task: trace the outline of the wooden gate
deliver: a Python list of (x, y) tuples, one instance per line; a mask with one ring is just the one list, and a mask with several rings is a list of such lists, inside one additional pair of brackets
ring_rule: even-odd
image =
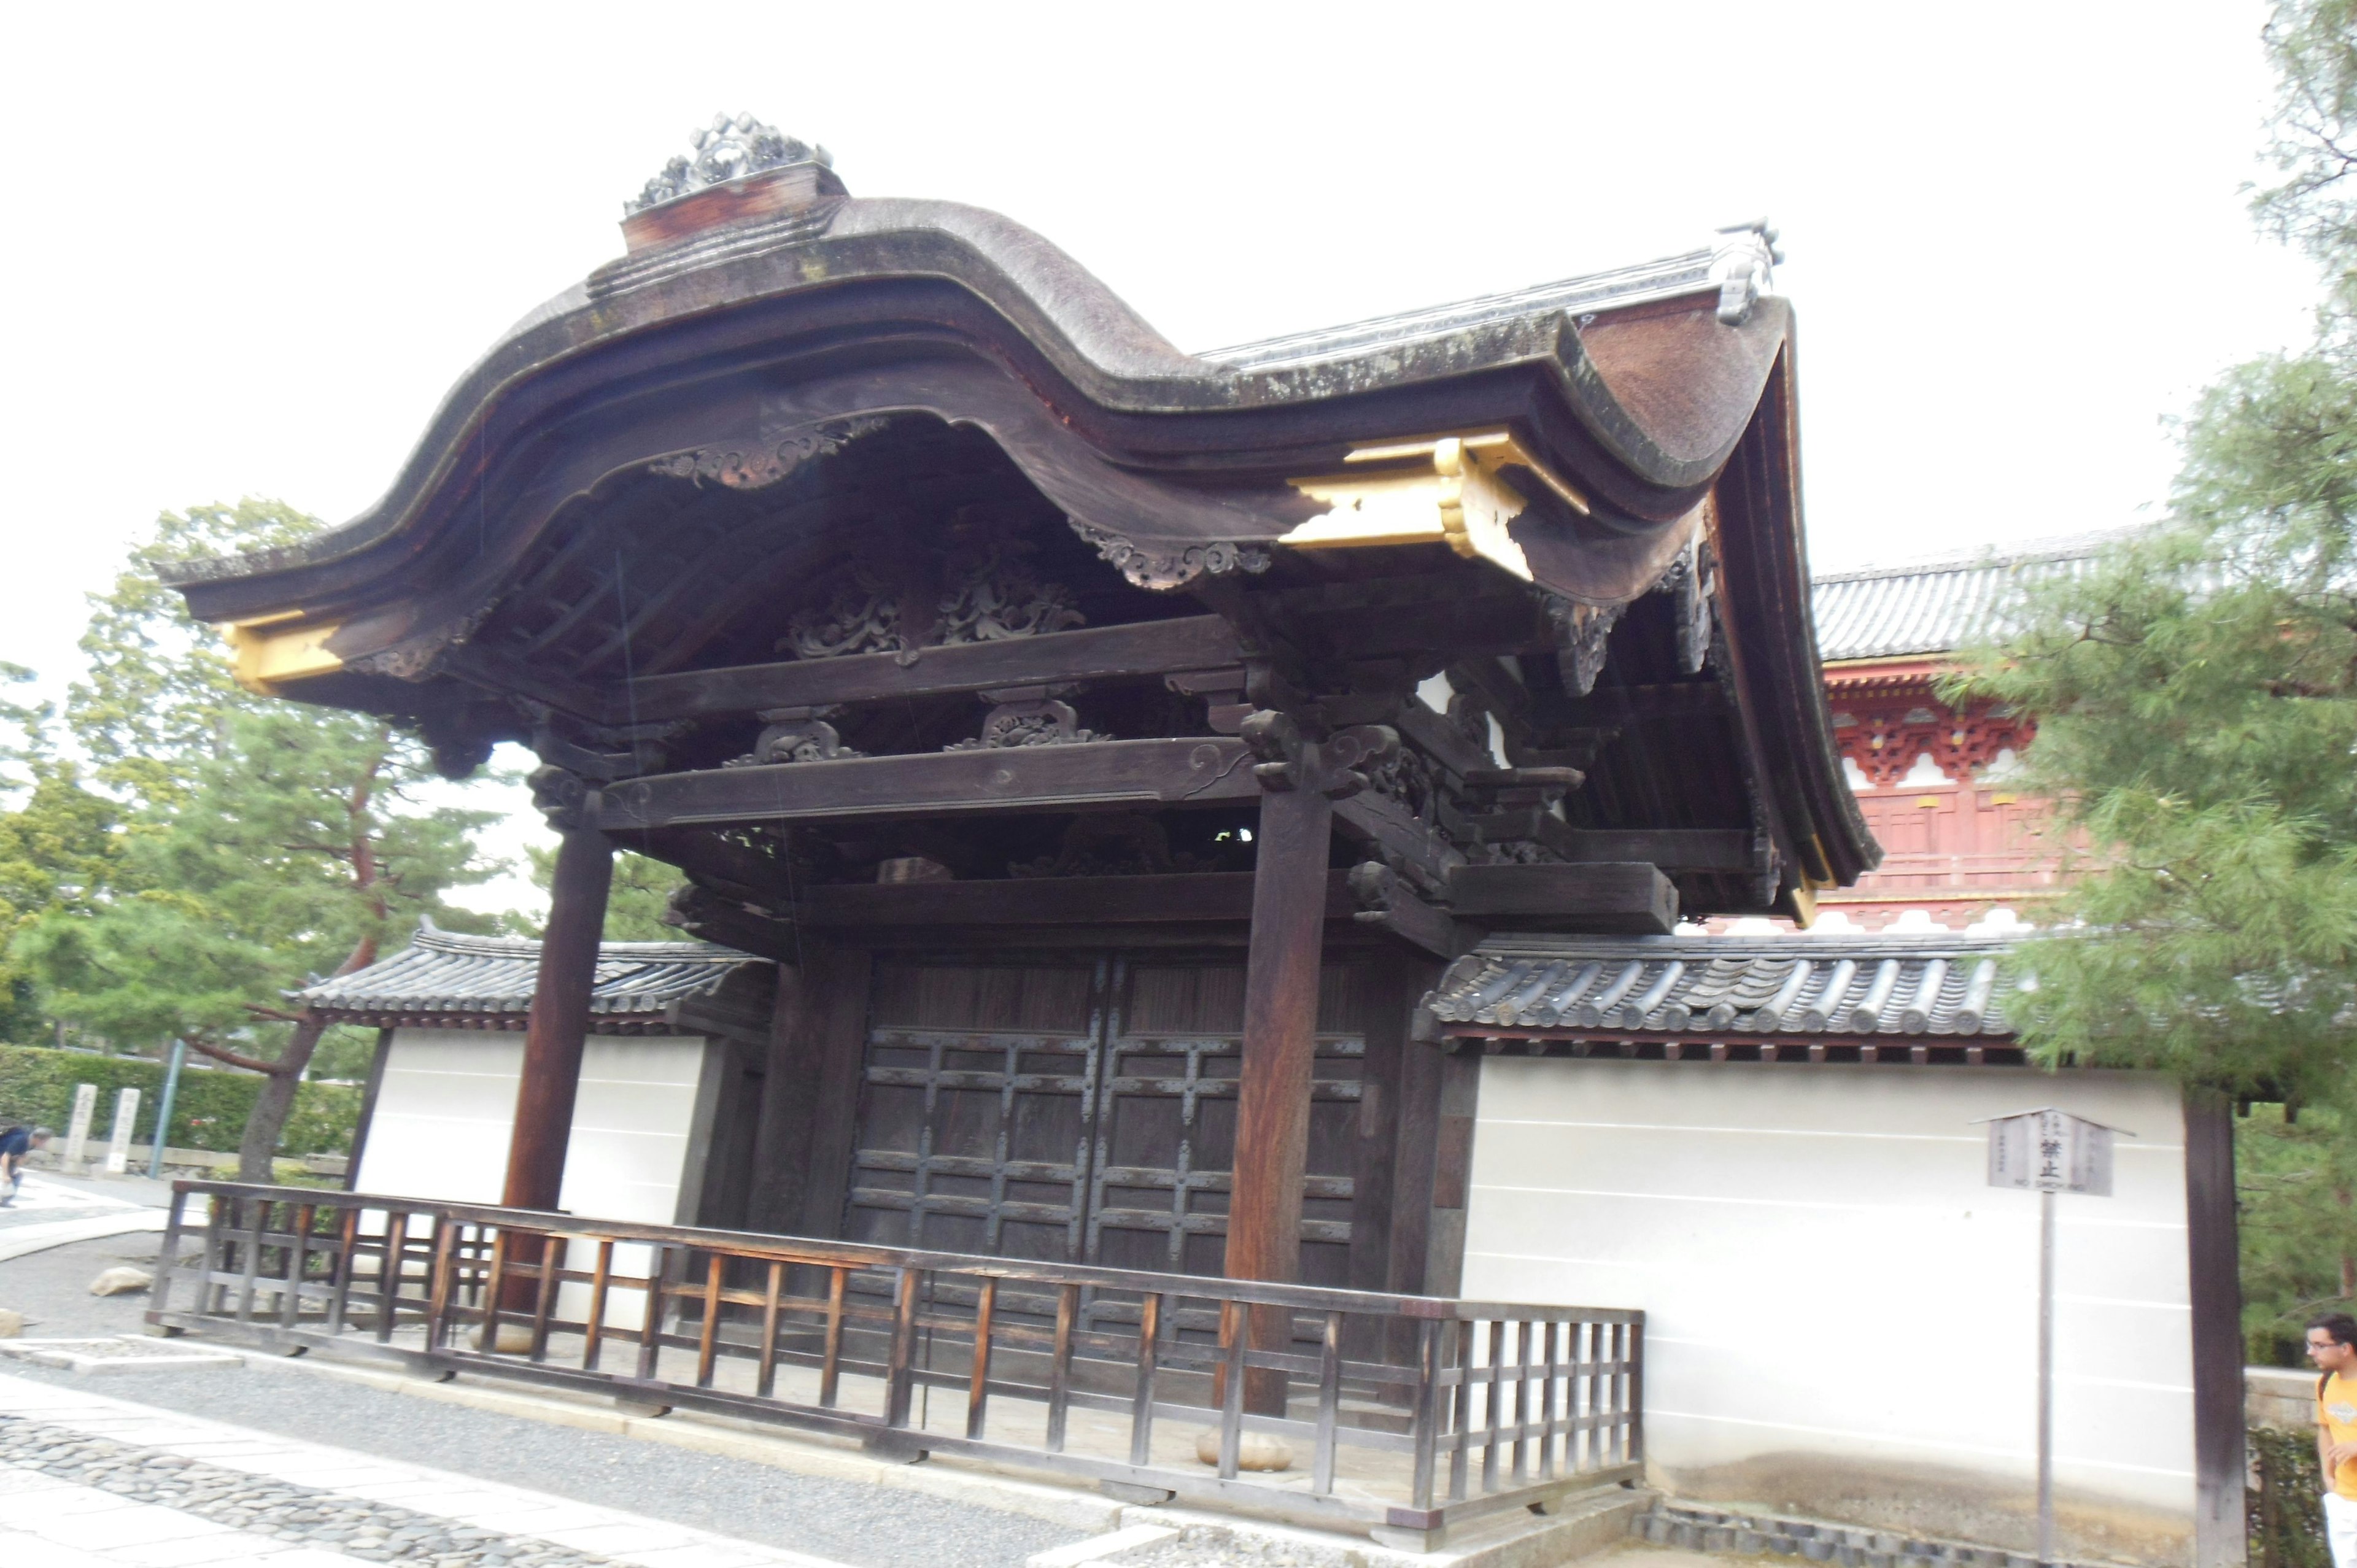
[[(1105, 954), (1025, 963), (955, 959), (878, 961), (876, 970), (844, 1235), (849, 1240), (1026, 1259), (1216, 1276), (1222, 1272), (1232, 1160), (1244, 972), (1232, 955), (1195, 961), (1162, 954)], [(1330, 963), (1322, 981), (1303, 1229), (1303, 1283), (1347, 1285), (1355, 1134), (1364, 1051), (1365, 974), (1358, 963)]]

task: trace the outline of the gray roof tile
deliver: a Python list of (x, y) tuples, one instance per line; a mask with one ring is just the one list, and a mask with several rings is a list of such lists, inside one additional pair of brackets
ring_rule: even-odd
[(2005, 1038), (2012, 1032), (2002, 1013), (2009, 940), (1943, 933), (1925, 936), (1609, 937), (1499, 933), (1457, 961), (1424, 1003), (1443, 1035), (1479, 1035), (1490, 1030), (1632, 1030), (1648, 1034), (1811, 1035)]
[[(365, 1020), (432, 1017), (521, 1020), (528, 1012), (537, 976), (541, 944), (526, 939), (480, 937), (440, 930), (427, 921), (408, 947), (362, 970), (319, 983), (295, 993), (296, 998), (329, 1015)], [(682, 942), (603, 943), (591, 1000), (593, 1017), (659, 1021), (671, 1004), (715, 992), (733, 972), (769, 961), (714, 943)]]
[(1815, 576), (1813, 601), (1821, 657), (1827, 661), (1950, 651), (2005, 631), (2020, 591), (2029, 583), (2083, 574), (2101, 550), (2138, 532), (2130, 528), (2040, 541), (1998, 553), (1986, 550), (1908, 564)]

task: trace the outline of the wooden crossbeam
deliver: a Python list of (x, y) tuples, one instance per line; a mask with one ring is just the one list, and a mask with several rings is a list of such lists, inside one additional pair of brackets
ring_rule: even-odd
[(1755, 868), (1751, 833), (1742, 829), (1645, 829), (1614, 830), (1574, 829), (1564, 834), (1558, 850), (1568, 859), (1579, 863), (1646, 862), (1669, 872), (1746, 872)]
[(649, 777), (610, 786), (598, 794), (597, 823), (608, 832), (626, 833), (686, 824), (1073, 811), (1229, 804), (1257, 800), (1260, 790), (1242, 742), (1225, 736), (1010, 747), (714, 769)]
[(1520, 929), (1550, 929), (1668, 935), (1677, 924), (1678, 900), (1675, 889), (1653, 865), (1646, 863), (1592, 863), (1582, 865), (1458, 865), (1450, 872), (1448, 884), (1449, 903), (1457, 916), (1480, 920), (1491, 917)]
[(1243, 656), (1233, 627), (1221, 616), (1200, 616), (888, 653), (861, 654), (640, 677), (611, 693), (603, 703), (609, 721), (637, 723), (981, 691), (993, 688), (1144, 677), (1235, 664)]
[[(697, 907), (692, 929), (705, 939), (791, 961), (802, 949), (797, 930), (815, 940), (857, 942), (871, 933), (906, 933), (958, 928), (995, 932), (1076, 933), (1125, 928), (1125, 941), (1148, 933), (1145, 928), (1178, 926), (1196, 932), (1222, 924), (1243, 927), (1252, 913), (1254, 876), (1249, 872), (891, 884), (823, 885), (802, 888), (792, 902), (773, 901), (762, 914), (721, 897)], [(1372, 926), (1443, 958), (1455, 958), (1475, 940), (1437, 909), (1399, 891), (1389, 912), (1360, 912), (1341, 870), (1327, 874), (1323, 920)]]

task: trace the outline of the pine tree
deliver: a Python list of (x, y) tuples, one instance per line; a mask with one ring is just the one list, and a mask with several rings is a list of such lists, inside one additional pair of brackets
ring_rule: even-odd
[(490, 875), (471, 841), (491, 814), (421, 803), (413, 791), (433, 774), (423, 745), (378, 718), (258, 696), (237, 688), (217, 634), (192, 622), (155, 570), (162, 562), (283, 544), (317, 528), (317, 522), (273, 502), (166, 514), (106, 594), (96, 596), (83, 645), (90, 669), (66, 703), (65, 724), (123, 823), (102, 885), (75, 900), (53, 897), (16, 934), (9, 954), (36, 979), (53, 1015), (117, 1041), (179, 1040), (206, 1056), (269, 1075), (241, 1144), (241, 1179), (266, 1182), (285, 1119), (327, 1027), (286, 996), (314, 977), (361, 969), (425, 914), (457, 929), (488, 922), (442, 901), (447, 889)]
[[(2086, 845), (2061, 913), (2074, 924), (2029, 946), (2021, 963), (2035, 983), (2017, 1009), (2025, 1040), (2043, 1061), (2164, 1069), (2197, 1090), (2321, 1111), (2290, 1128), (2280, 1120), (2245, 1134), (2247, 1325), (2255, 1338), (2275, 1334), (2272, 1319), (2357, 1285), (2347, 1187), (2357, 1162), (2357, 2), (2302, 0), (2277, 7), (2266, 37), (2282, 83), (2272, 152), (2285, 177), (2256, 198), (2261, 220), (2309, 250), (2323, 272), (2324, 297), (2308, 346), (2238, 367), (2205, 392), (2188, 419), (2171, 520), (2110, 553), (2080, 580), (2047, 585), (2029, 596), (2026, 624), (2001, 647), (1978, 650), (1953, 695), (2007, 703), (2040, 715), (2027, 782), (2056, 800)], [(2287, 1272), (2283, 1247), (2297, 1235), (2309, 1259)]]

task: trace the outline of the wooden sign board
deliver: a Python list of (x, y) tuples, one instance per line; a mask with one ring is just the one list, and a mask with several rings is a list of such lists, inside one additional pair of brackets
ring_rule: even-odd
[(2112, 1194), (2114, 1129), (2049, 1107), (1991, 1120), (1988, 1123), (1987, 1181), (1990, 1187), (2023, 1190), (2053, 1191), (2107, 1197)]

